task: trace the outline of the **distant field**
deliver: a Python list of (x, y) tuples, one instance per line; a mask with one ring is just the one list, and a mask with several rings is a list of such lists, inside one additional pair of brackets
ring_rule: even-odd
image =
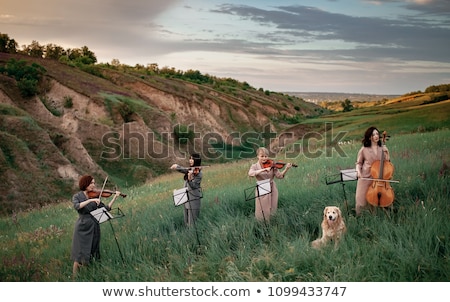
[(346, 98), (353, 102), (372, 102), (379, 101), (385, 99), (391, 99), (399, 97), (399, 95), (382, 95), (372, 94), (350, 93), (333, 93), (311, 92), (283, 92), (286, 94), (296, 96), (301, 98), (308, 102), (312, 102), (316, 104), (320, 104), (322, 102), (335, 102), (344, 101)]

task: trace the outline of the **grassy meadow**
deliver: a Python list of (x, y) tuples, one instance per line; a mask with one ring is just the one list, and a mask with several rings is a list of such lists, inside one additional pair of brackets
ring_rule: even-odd
[[(360, 143), (342, 145), (345, 156), (336, 152), (313, 159), (300, 156), (289, 160), (299, 165), (289, 171), (285, 179), (276, 180), (279, 190), (279, 211), (268, 224), (261, 223), (254, 220), (254, 200), (246, 200), (247, 193), (255, 184), (255, 180), (248, 177), (247, 172), (253, 160), (243, 160), (227, 164), (213, 165), (204, 169), (202, 211), (195, 227), (187, 228), (183, 225), (182, 208), (173, 206), (172, 191), (183, 186), (182, 174), (175, 172), (162, 176), (142, 186), (121, 189), (128, 196), (117, 200), (115, 204), (125, 215), (102, 225), (101, 260), (82, 270), (76, 281), (165, 281), (214, 281), (218, 282), (265, 281), (281, 282), (286, 281), (405, 282), (450, 281), (450, 260), (449, 171), (444, 162), (449, 163), (450, 130), (445, 129), (431, 132), (402, 134), (391, 137), (388, 144), (395, 169), (394, 180), (395, 199), (392, 210), (385, 211), (379, 208), (373, 213), (368, 212), (359, 217), (353, 216), (355, 181), (327, 185), (325, 180), (335, 176), (342, 169), (353, 168)], [(72, 281), (70, 251), (73, 228), (77, 215), (68, 196), (66, 202), (0, 219), (0, 281)], [(328, 205), (338, 205), (342, 210), (349, 231), (337, 249), (330, 245), (321, 250), (311, 249), (310, 242), (319, 236), (323, 208)]]

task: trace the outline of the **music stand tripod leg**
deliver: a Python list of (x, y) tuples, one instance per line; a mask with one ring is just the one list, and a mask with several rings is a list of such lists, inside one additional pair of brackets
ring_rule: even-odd
[(344, 199), (344, 203), (346, 208), (347, 214), (349, 214), (348, 201), (346, 196), (345, 187), (345, 183), (343, 182), (341, 182), (343, 190)]
[(109, 222), (114, 236), (116, 243), (116, 244), (118, 248), (119, 253), (121, 257), (122, 262), (124, 263), (124, 259), (119, 245), (117, 237), (111, 222), (112, 219), (109, 219)]

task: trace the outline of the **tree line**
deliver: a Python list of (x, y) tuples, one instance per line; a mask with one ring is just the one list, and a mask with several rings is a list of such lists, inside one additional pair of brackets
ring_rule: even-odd
[[(27, 55), (31, 57), (57, 60), (63, 63), (74, 65), (83, 70), (90, 73), (102, 77), (101, 73), (97, 70), (93, 69), (93, 65), (97, 63), (97, 56), (86, 45), (80, 48), (66, 49), (61, 46), (51, 43), (43, 45), (33, 39), (32, 44), (19, 46), (15, 39), (11, 38), (5, 33), (0, 33), (0, 52), (14, 54), (20, 54)], [(138, 63), (133, 67), (122, 64), (118, 59), (113, 59), (110, 63), (98, 64), (103, 67), (124, 70), (131, 70), (143, 73), (149, 75), (156, 75), (168, 78), (176, 78), (200, 84), (208, 84), (214, 86), (238, 87), (245, 90), (253, 88), (246, 82), (240, 82), (234, 79), (229, 78), (221, 79), (207, 74), (203, 74), (197, 70), (191, 70), (184, 71), (165, 66), (160, 68), (157, 63), (150, 63), (145, 66)], [(265, 93), (268, 94), (267, 90)]]
[(70, 61), (79, 62), (86, 65), (94, 64), (98, 61), (95, 55), (86, 45), (80, 48), (69, 48), (65, 49), (61, 46), (50, 43), (46, 45), (42, 45), (34, 39), (30, 45), (23, 45), (20, 49), (15, 39), (9, 37), (9, 35), (4, 33), (0, 33), (0, 52), (14, 54), (23, 54), (31, 57)]

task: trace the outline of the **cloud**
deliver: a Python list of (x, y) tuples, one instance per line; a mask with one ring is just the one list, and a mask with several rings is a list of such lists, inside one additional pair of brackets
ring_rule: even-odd
[(373, 3), (379, 5), (395, 3), (404, 8), (419, 12), (420, 13), (436, 15), (442, 15), (447, 16), (450, 11), (450, 6), (448, 0), (376, 0), (374, 1), (367, 1), (365, 2)]
[(79, 1), (75, 0), (37, 0), (22, 2), (15, 0), (2, 0), (0, 11), (0, 32), (8, 34), (20, 44), (29, 44), (34, 40), (43, 45), (51, 43), (67, 48), (87, 46), (95, 53), (100, 62), (109, 62), (114, 58), (127, 65), (155, 63), (183, 70), (192, 69), (215, 75), (235, 78), (257, 86), (280, 91), (313, 90), (371, 92), (381, 89), (389, 93), (408, 91), (426, 88), (426, 84), (450, 81), (450, 64), (448, 54), (450, 31), (450, 24), (448, 0), (412, 1), (404, 0), (352, 1), (352, 8), (343, 0), (315, 1), (305, 0), (300, 3), (309, 3), (314, 6), (288, 4), (300, 2), (292, 0), (265, 1), (251, 0), (246, 1), (232, 0), (134, 0), (130, 1), (114, 0)]
[(328, 12), (317, 8), (305, 6), (279, 6), (272, 10), (266, 10), (248, 6), (236, 5), (223, 5), (214, 10), (214, 12), (236, 16), (249, 20), (267, 28), (272, 27), (272, 31), (260, 37), (260, 42), (267, 41), (267, 45), (273, 49), (277, 43), (278, 49), (287, 48), (291, 44), (292, 53), (302, 53), (307, 49), (307, 45), (315, 42), (334, 41), (334, 43), (319, 43), (320, 48), (315, 50), (324, 52), (331, 51), (342, 55), (346, 54), (354, 58), (359, 57), (364, 59), (389, 57), (393, 58), (413, 60), (448, 60), (448, 37), (450, 37), (450, 29), (443, 24), (430, 24), (428, 20), (418, 18), (414, 20), (406, 18), (397, 20), (375, 17), (360, 17)]
[(43, 45), (50, 43), (56, 44), (68, 48), (87, 46), (100, 57), (115, 58), (133, 49), (138, 54), (144, 55), (149, 50), (145, 47), (138, 47), (137, 45), (145, 45), (160, 28), (152, 21), (159, 15), (181, 1), (177, 0), (168, 0), (164, 1), (152, 0), (135, 0), (131, 1), (111, 0), (82, 1), (74, 0), (39, 0), (27, 1), (26, 5), (19, 1), (13, 0), (4, 0), (0, 9), (0, 20), (1, 32), (7, 33), (21, 45), (30, 43), (34, 40)]

